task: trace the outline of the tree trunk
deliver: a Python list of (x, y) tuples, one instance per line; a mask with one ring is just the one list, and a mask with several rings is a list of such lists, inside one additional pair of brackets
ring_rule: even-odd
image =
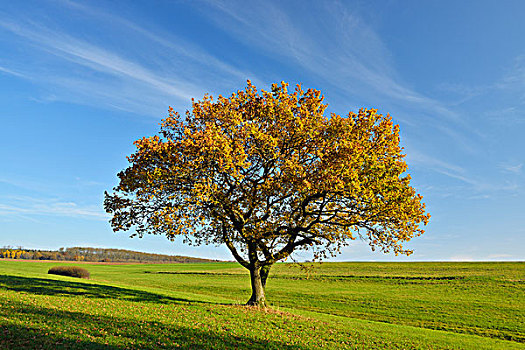
[(266, 280), (269, 274), (270, 266), (257, 267), (253, 266), (249, 268), (250, 270), (252, 293), (251, 297), (247, 303), (247, 305), (254, 306), (263, 307), (267, 306), (266, 302), (265, 293), (264, 289), (266, 284)]
[(263, 289), (265, 288), (266, 284), (267, 277), (268, 277), (271, 266), (270, 265), (266, 265), (262, 267), (260, 271), (261, 277), (261, 281)]

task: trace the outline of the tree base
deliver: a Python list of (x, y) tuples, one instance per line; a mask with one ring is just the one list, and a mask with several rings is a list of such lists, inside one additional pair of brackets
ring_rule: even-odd
[(250, 299), (245, 305), (247, 306), (261, 308), (267, 308), (268, 306), (265, 299), (260, 300), (258, 301)]

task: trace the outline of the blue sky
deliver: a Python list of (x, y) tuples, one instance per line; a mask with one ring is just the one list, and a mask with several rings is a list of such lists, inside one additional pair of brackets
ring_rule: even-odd
[[(128, 166), (125, 157), (133, 152), (133, 140), (156, 134), (169, 106), (183, 113), (190, 105), (190, 99), (207, 93), (227, 95), (245, 86), (247, 78), (263, 89), (280, 80), (322, 90), (331, 111), (342, 115), (362, 107), (374, 107), (391, 114), (399, 125), (414, 185), (424, 197), (432, 217), (426, 233), (408, 244), (415, 252), (409, 259), (373, 252), (361, 241), (349, 246), (334, 260), (525, 260), (524, 196), (525, 192), (525, 26), (523, 1), (253, 1), (43, 1), (4, 1), (0, 9), (0, 239), (0, 245), (47, 249), (71, 246), (113, 247), (161, 253), (232, 259), (225, 247), (189, 247), (158, 236), (130, 239), (126, 233), (113, 234), (102, 207), (103, 193), (117, 184), (116, 173)], [(303, 252), (297, 259), (308, 258)]]

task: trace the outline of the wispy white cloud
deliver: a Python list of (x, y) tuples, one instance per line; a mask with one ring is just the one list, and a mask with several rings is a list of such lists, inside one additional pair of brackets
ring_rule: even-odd
[[(365, 97), (375, 96), (390, 99), (405, 106), (415, 106), (429, 115), (442, 117), (460, 124), (459, 115), (438, 101), (423, 95), (408, 87), (396, 73), (389, 59), (391, 55), (381, 39), (370, 26), (343, 3), (335, 1), (328, 1), (317, 3), (314, 13), (318, 18), (306, 17), (300, 13), (292, 17), (280, 8), (271, 3), (255, 3), (212, 1), (206, 3), (217, 10), (205, 12), (223, 28), (250, 45), (260, 47), (270, 55), (274, 55), (294, 64), (298, 64), (309, 72), (319, 76), (329, 83), (349, 94)], [(322, 26), (318, 21), (323, 18)]]
[[(407, 161), (410, 166), (414, 166), (440, 174), (464, 184), (468, 186), (468, 199), (489, 199), (494, 192), (515, 192), (520, 188), (516, 182), (510, 181), (503, 179), (488, 181), (482, 177), (470, 175), (467, 168), (456, 165), (422, 153), (416, 150), (412, 150), (407, 156)], [(441, 193), (442, 196), (460, 195), (461, 197), (465, 197), (465, 193), (464, 189), (458, 192), (458, 188), (450, 187), (448, 191)], [(520, 173), (523, 164), (518, 165), (501, 167), (508, 172)]]
[(459, 105), (469, 100), (486, 92), (490, 88), (487, 86), (468, 86), (463, 84), (455, 83), (442, 83), (437, 86), (438, 90), (455, 94), (459, 96), (459, 100), (451, 104), (455, 105)]
[(38, 24), (29, 22), (25, 23), (14, 22), (3, 19), (0, 22), (0, 26), (16, 34), (29, 40), (43, 49), (62, 58), (87, 67), (100, 72), (133, 79), (148, 84), (164, 93), (184, 99), (189, 99), (194, 95), (190, 92), (193, 85), (185, 81), (177, 81), (174, 83), (137, 63), (131, 61), (109, 51), (75, 38), (65, 33), (57, 32), (51, 30)]
[(28, 179), (21, 176), (16, 177), (6, 177), (2, 176), (0, 179), (0, 185), (6, 185), (16, 187), (20, 190), (20, 189), (33, 192), (40, 192), (48, 187), (40, 181), (33, 179)]
[(159, 33), (159, 29), (154, 32), (138, 25), (134, 22), (97, 7), (93, 7), (83, 4), (66, 0), (62, 0), (61, 3), (71, 8), (93, 17), (98, 20), (113, 23), (121, 28), (125, 28), (135, 34), (139, 34), (145, 38), (160, 45), (166, 49), (172, 50), (190, 62), (197, 62), (201, 65), (207, 66), (240, 79), (245, 79), (254, 75), (253, 73), (244, 71), (237, 68), (218, 59), (192, 43), (179, 37), (175, 37), (172, 33), (163, 32)]
[(46, 199), (21, 196), (4, 197), (0, 203), (0, 216), (8, 217), (13, 215), (25, 217), (29, 217), (47, 215), (67, 217), (75, 217), (99, 220), (107, 220), (108, 216), (104, 213), (100, 207), (96, 206), (86, 206), (78, 205), (77, 203), (68, 201), (63, 201), (56, 199)]
[(31, 47), (42, 59), (23, 62), (19, 62), (19, 56), (10, 60), (8, 54), (2, 61), (0, 72), (28, 80), (53, 92), (32, 99), (46, 102), (63, 101), (100, 106), (159, 117), (158, 110), (166, 112), (168, 104), (188, 106), (192, 97), (201, 98), (205, 92), (214, 93), (214, 89), (221, 88), (251, 78), (257, 81), (253, 74), (241, 70), (208, 53), (194, 44), (168, 34), (150, 31), (134, 23), (113, 13), (83, 4), (63, 1), (57, 3), (77, 12), (78, 16), (95, 28), (99, 22), (102, 25), (113, 24), (113, 28), (118, 28), (118, 35), (135, 38), (136, 45), (128, 48), (113, 45), (111, 40), (103, 42), (85, 35), (80, 36), (69, 29), (61, 29), (60, 25), (52, 22), (48, 17), (37, 16), (17, 17), (0, 13), (0, 30), (8, 31), (18, 37), (19, 44)]
[(10, 75), (15, 76), (20, 78), (29, 79), (29, 76), (28, 76), (24, 74), (5, 67), (0, 66), (0, 72)]
[[(438, 168), (433, 170), (450, 178), (452, 178), (470, 186), (470, 188), (467, 192), (471, 194), (467, 197), (470, 199), (487, 199), (491, 198), (491, 194), (498, 192), (514, 193), (520, 189), (520, 187), (516, 182), (503, 181), (505, 180), (487, 182), (482, 179), (456, 173)], [(455, 192), (461, 196), (464, 197), (465, 188), (459, 194), (457, 190)]]
[(436, 158), (422, 153), (416, 150), (411, 150), (407, 157), (409, 165), (414, 165), (422, 167), (428, 170), (431, 170), (446, 176), (476, 187), (482, 187), (481, 183), (471, 178), (466, 175), (467, 172), (465, 168)]
[(508, 125), (525, 124), (525, 105), (513, 105), (508, 107), (499, 108), (487, 111), (483, 113), (484, 117), (493, 122), (499, 124), (504, 123)]
[(75, 177), (75, 179), (79, 185), (84, 186), (105, 186), (106, 184), (102, 182), (93, 180), (85, 179), (79, 177)]
[(517, 174), (521, 174), (523, 169), (523, 163), (518, 163), (520, 164), (501, 164), (500, 166), (502, 170), (508, 173)]
[(515, 97), (510, 99), (511, 102), (505, 101), (502, 106), (499, 102), (497, 108), (492, 108), (482, 112), (483, 119), (499, 123), (520, 124), (525, 123), (525, 55), (520, 55), (515, 57), (511, 66), (503, 68), (507, 71), (502, 76), (494, 81), (479, 85), (471, 86), (473, 85), (443, 83), (438, 86), (438, 90), (449, 92), (456, 95), (458, 100), (450, 103), (451, 107), (463, 104), (475, 98), (490, 97), (491, 100), (496, 100), (498, 95), (501, 94)]
[[(495, 88), (506, 89), (518, 87), (522, 89), (525, 85), (525, 54), (515, 57), (513, 66), (501, 80), (494, 84)], [(522, 98), (525, 98), (525, 95), (521, 89)]]
[(438, 159), (422, 153), (417, 150), (411, 150), (410, 154), (407, 155), (408, 160), (409, 164), (418, 164), (423, 165), (428, 168), (432, 168), (436, 170), (447, 171), (452, 172), (459, 175), (461, 174), (465, 174), (466, 170), (463, 167), (444, 161)]

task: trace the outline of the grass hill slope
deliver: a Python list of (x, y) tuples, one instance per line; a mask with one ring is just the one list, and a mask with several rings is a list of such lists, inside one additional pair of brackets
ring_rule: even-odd
[(15, 349), (322, 349), (525, 349), (525, 331), (522, 318), (525, 312), (525, 263), (324, 263), (307, 276), (296, 267), (279, 263), (272, 272), (267, 283), (267, 296), (273, 307), (266, 311), (241, 306), (250, 296), (249, 275), (236, 263), (148, 265), (81, 265), (91, 272), (91, 280), (81, 280), (68, 277), (47, 275), (47, 269), (57, 264), (10, 261), (0, 261), (0, 348)]

